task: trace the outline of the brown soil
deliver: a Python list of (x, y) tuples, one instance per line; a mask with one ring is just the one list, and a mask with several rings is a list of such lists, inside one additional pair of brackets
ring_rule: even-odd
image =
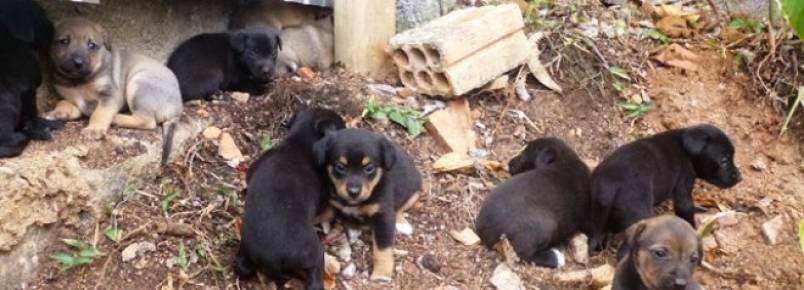
[[(804, 218), (804, 169), (798, 141), (788, 136), (778, 137), (781, 118), (767, 105), (748, 95), (746, 76), (723, 73), (730, 61), (721, 59), (717, 51), (701, 47), (690, 48), (703, 59), (702, 71), (689, 73), (662, 67), (648, 70), (639, 81), (656, 105), (643, 119), (630, 120), (618, 108), (614, 91), (596, 85), (611, 79), (587, 79), (589, 72), (601, 69), (595, 57), (571, 50), (567, 52), (568, 68), (556, 77), (566, 89), (565, 96), (553, 93), (534, 83), (528, 84), (534, 99), (527, 103), (506, 92), (476, 94), (469, 99), (477, 112), (478, 136), (491, 159), (506, 162), (534, 137), (557, 136), (572, 144), (583, 158), (599, 161), (618, 146), (662, 130), (706, 122), (718, 125), (732, 137), (737, 149), (736, 161), (745, 179), (733, 189), (721, 190), (701, 182), (695, 189), (696, 199), (711, 211), (734, 210), (740, 213), (735, 223), (716, 229), (718, 247), (705, 256), (712, 269), (699, 269), (697, 276), (706, 289), (800, 289), (804, 283), (804, 259), (796, 237), (798, 221)], [(261, 289), (259, 281), (238, 281), (229, 268), (238, 243), (237, 223), (242, 212), (243, 169), (248, 161), (234, 169), (217, 156), (217, 143), (197, 136), (183, 156), (179, 157), (165, 174), (132, 186), (137, 189), (125, 192), (123, 201), (110, 206), (109, 214), (95, 229), (61, 227), (57, 236), (95, 241), (106, 254), (93, 264), (60, 273), (54, 261), (42, 269), (30, 289)], [(473, 174), (433, 174), (430, 169), (434, 160), (444, 152), (428, 134), (412, 139), (397, 125), (365, 121), (359, 115), (368, 93), (364, 86), (372, 81), (340, 72), (330, 72), (309, 81), (279, 80), (267, 96), (253, 97), (243, 105), (225, 95), (215, 101), (188, 107), (187, 114), (202, 118), (232, 134), (241, 150), (252, 161), (258, 156), (261, 136), (270, 136), (276, 143), (285, 133), (279, 124), (295, 111), (311, 104), (334, 108), (348, 119), (350, 126), (365, 127), (380, 131), (405, 147), (415, 157), (419, 170), (425, 175), (425, 187), (419, 204), (407, 213), (415, 230), (412, 236), (397, 235), (397, 269), (392, 285), (368, 280), (370, 252), (366, 233), (352, 247), (357, 272), (350, 280), (336, 275), (338, 289), (430, 289), (450, 285), (463, 289), (494, 289), (489, 282), (493, 269), (503, 260), (499, 255), (480, 246), (463, 246), (452, 239), (447, 232), (471, 226), (485, 195), (508, 174), (481, 169)], [(556, 271), (518, 264), (515, 269), (529, 289), (591, 289), (585, 284), (557, 282), (555, 274), (613, 263), (614, 244), (602, 254), (592, 257), (588, 265), (570, 262), (566, 268)], [(770, 246), (761, 238), (760, 225), (779, 214), (785, 221), (777, 246)], [(156, 233), (152, 225), (164, 220), (191, 225), (196, 234), (190, 238)], [(122, 249), (141, 240), (154, 243), (157, 249), (129, 262), (120, 262)], [(190, 262), (187, 274), (167, 262), (177, 255), (180, 243), (186, 247)], [(124, 231), (125, 240), (117, 244), (103, 238), (103, 230), (115, 224)], [(167, 214), (160, 209), (161, 198), (170, 190), (178, 193)], [(425, 255), (441, 267), (435, 274), (417, 263)], [(40, 259), (68, 249), (61, 244), (46, 249)], [(522, 110), (534, 123), (516, 118), (509, 110)], [(381, 97), (380, 103), (409, 103), (396, 97)], [(66, 136), (74, 136), (81, 126), (68, 126)], [(611, 59), (626, 51), (604, 52)], [(644, 66), (644, 55), (631, 60)], [(430, 101), (420, 97), (420, 104)]]

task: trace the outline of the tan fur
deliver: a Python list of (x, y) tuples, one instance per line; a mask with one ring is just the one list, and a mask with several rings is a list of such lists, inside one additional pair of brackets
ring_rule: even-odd
[(408, 199), (400, 208), (396, 210), (396, 219), (398, 223), (405, 220), (404, 215), (404, 213), (414, 205), (418, 200), (421, 194), (417, 192)]
[(314, 219), (314, 224), (318, 224), (327, 222), (328, 223), (333, 221), (335, 217), (335, 209), (331, 206), (326, 206)]
[(278, 75), (293, 73), (300, 67), (306, 67), (314, 69), (325, 69), (331, 67), (334, 61), (334, 53), (333, 26), (331, 18), (324, 18), (312, 23), (305, 24), (297, 27), (292, 27), (282, 30), (280, 36), (282, 40), (282, 49), (279, 53), (275, 70)]
[[(108, 36), (104, 30), (97, 24), (82, 18), (71, 18), (60, 22), (56, 27), (56, 39), (70, 39), (69, 45), (60, 45), (57, 40), (50, 51), (56, 70), (53, 82), (56, 90), (63, 99), (53, 110), (45, 114), (45, 118), (53, 120), (74, 120), (84, 116), (90, 116), (89, 124), (83, 131), (84, 135), (94, 139), (101, 138), (112, 124), (117, 126), (140, 129), (154, 129), (158, 124), (178, 118), (182, 110), (182, 102), (177, 79), (170, 70), (161, 63), (148, 57), (131, 52), (112, 49)], [(69, 62), (74, 55), (85, 55), (89, 70), (87, 75), (76, 76), (63, 69), (59, 64)], [(88, 50), (86, 46), (90, 42), (102, 47), (94, 51)], [(130, 111), (132, 114), (120, 114), (121, 111)]]
[(330, 203), (336, 209), (345, 214), (349, 215), (353, 217), (365, 218), (369, 218), (373, 216), (379, 212), (381, 208), (379, 203), (374, 203), (354, 206), (344, 205), (336, 200), (331, 200)]
[(229, 25), (229, 29), (238, 29), (256, 26), (268, 26), (280, 31), (285, 28), (300, 25), (311, 22), (317, 19), (331, 14), (330, 10), (326, 8), (287, 2), (279, 0), (258, 0), (241, 8), (233, 14)]
[(371, 161), (372, 160), (368, 157), (364, 157), (361, 162), (361, 165), (365, 166), (369, 164)]
[(678, 264), (688, 262), (691, 255), (698, 251), (699, 241), (694, 229), (687, 223), (681, 220), (673, 221), (674, 216), (666, 215), (641, 221), (627, 229), (626, 234), (627, 239), (637, 240), (644, 245), (636, 250), (634, 262), (638, 273), (642, 281), (648, 289), (661, 289), (661, 276), (666, 275), (667, 268), (660, 265), (655, 264), (653, 259), (651, 259), (651, 251), (658, 249), (667, 249), (672, 258), (672, 263)]
[(377, 246), (376, 241), (373, 240), (372, 250), (373, 249), (372, 255), (373, 267), (371, 278), (373, 280), (391, 280), (393, 275), (394, 265), (393, 251), (393, 247), (389, 247), (385, 249), (379, 249)]
[(374, 189), (379, 182), (384, 172), (381, 168), (377, 168), (377, 172), (372, 180), (363, 184), (360, 193), (357, 198), (351, 198), (347, 191), (347, 187), (345, 181), (337, 178), (334, 174), (334, 168), (331, 166), (327, 166), (327, 173), (335, 188), (336, 194), (345, 200), (350, 201), (350, 203), (356, 204), (364, 201), (370, 198), (373, 193)]

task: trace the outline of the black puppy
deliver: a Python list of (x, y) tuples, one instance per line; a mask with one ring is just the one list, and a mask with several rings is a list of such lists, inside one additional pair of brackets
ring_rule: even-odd
[[(522, 153), (512, 160), (517, 166), (511, 166), (513, 177), (497, 186), (484, 202), (475, 222), (475, 226), (481, 239), (487, 247), (491, 248), (498, 243), (503, 234), (507, 237), (519, 257), (526, 261), (542, 266), (554, 268), (564, 265), (564, 256), (558, 251), (551, 248), (570, 239), (575, 233), (585, 228), (588, 217), (590, 170), (569, 146), (559, 139), (553, 138), (542, 138), (530, 142)], [(518, 170), (526, 167), (531, 169), (523, 172)]]
[(422, 185), (421, 176), (412, 159), (403, 149), (383, 136), (364, 129), (346, 129), (328, 135), (316, 144), (314, 150), (320, 165), (324, 166), (335, 194), (330, 196), (330, 203), (347, 221), (367, 223), (373, 229), (373, 270), (371, 280), (391, 280), (393, 272), (393, 246), (397, 221), (402, 219), (402, 215), (418, 198), (418, 193)]
[(592, 173), (592, 195), (591, 219), (593, 226), (589, 242), (589, 248), (596, 251), (601, 249), (605, 241), (606, 232), (620, 232), (636, 222), (654, 215), (654, 205), (672, 198), (675, 213), (695, 227), (694, 214), (695, 208), (692, 196), (692, 191), (696, 178), (700, 178), (721, 188), (730, 188), (740, 181), (740, 174), (733, 162), (735, 150), (727, 135), (715, 126), (709, 125), (699, 125), (693, 127), (671, 130), (632, 142), (619, 148), (601, 163)]
[(31, 139), (46, 140), (51, 138), (50, 127), (58, 127), (58, 122), (48, 123), (38, 117), (36, 97), (36, 91), (41, 83), (41, 75), (39, 63), (35, 55), (34, 49), (45, 49), (53, 38), (53, 26), (42, 8), (34, 2), (29, 0), (9, 0), (0, 2), (0, 64), (0, 121), (0, 158), (11, 157), (19, 155)]
[(701, 244), (695, 231), (688, 223), (677, 217), (670, 215), (663, 215), (638, 222), (626, 230), (626, 237), (622, 248), (626, 255), (619, 261), (612, 286), (612, 290), (696, 290), (701, 289), (698, 283), (694, 280), (694, 270), (701, 263), (703, 253)]
[(265, 272), (282, 289), (285, 283), (292, 278), (306, 279), (307, 290), (323, 290), (324, 256), (313, 222), (321, 203), (326, 201), (325, 176), (316, 164), (313, 152), (314, 143), (330, 132), (344, 128), (344, 122), (338, 114), (329, 110), (321, 109), (308, 109), (297, 114), (292, 123), (289, 134), (283, 143), (263, 154), (249, 169), (249, 177), (243, 222), (241, 230), (241, 244), (234, 262), (234, 269), (237, 275), (244, 279), (253, 277), (258, 269)]
[(167, 66), (174, 72), (178, 79), (183, 99), (186, 101), (200, 98), (207, 99), (213, 94), (225, 90), (245, 91), (251, 94), (261, 94), (272, 79), (278, 52), (281, 48), (281, 41), (277, 33), (270, 28), (258, 27), (253, 27), (247, 29), (222, 33), (210, 33), (197, 35), (187, 40), (178, 46), (168, 59)]

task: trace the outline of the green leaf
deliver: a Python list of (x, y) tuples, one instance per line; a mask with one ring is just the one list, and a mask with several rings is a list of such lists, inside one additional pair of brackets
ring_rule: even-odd
[(658, 40), (664, 44), (669, 44), (670, 40), (668, 36), (656, 30), (651, 30), (646, 33), (646, 36), (652, 39), (657, 40)]
[(728, 28), (734, 30), (749, 30), (754, 33), (760, 33), (764, 27), (762, 23), (754, 19), (749, 18), (740, 16), (742, 17), (736, 17), (729, 22)]
[(122, 233), (123, 231), (115, 227), (111, 228), (108, 228), (105, 232), (105, 236), (110, 240), (114, 242), (119, 242), (120, 238), (122, 237)]
[(652, 103), (647, 102), (637, 103), (629, 101), (627, 102), (623, 102), (618, 104), (618, 106), (625, 110), (627, 114), (625, 115), (629, 118), (635, 118), (643, 116), (652, 109), (653, 106)]
[(702, 226), (698, 230), (698, 236), (701, 238), (705, 237), (711, 234), (714, 229), (714, 226), (718, 224), (719, 219), (724, 216), (731, 214), (734, 214), (734, 211), (729, 211), (725, 212), (721, 212), (713, 215), (704, 220)]
[(802, 252), (804, 252), (804, 220), (803, 218), (800, 222), (799, 227), (799, 239)]
[(69, 246), (70, 246), (79, 250), (90, 248), (90, 246), (86, 243), (80, 240), (72, 239), (62, 239), (63, 242)]
[(270, 136), (263, 134), (260, 139), (260, 152), (263, 153), (264, 153), (272, 148), (273, 142)]
[(188, 268), (188, 261), (185, 247), (183, 241), (181, 241), (179, 246), (178, 253), (178, 254), (176, 258), (176, 264), (183, 270), (181, 271), (187, 272)]
[(615, 80), (612, 84), (612, 85), (618, 92), (622, 92), (625, 88), (626, 84), (618, 80)]
[(168, 212), (171, 207), (172, 203), (176, 196), (176, 192), (172, 190), (168, 190), (164, 195), (160, 205), (161, 208), (164, 213), (168, 213)]
[(406, 117), (398, 110), (392, 110), (388, 115), (389, 119), (394, 122), (403, 126), (406, 126)]
[(368, 112), (368, 116), (370, 119), (377, 120), (381, 120), (388, 119), (388, 115), (385, 111), (377, 110), (369, 113)]
[(630, 81), (631, 79), (629, 75), (626, 70), (620, 67), (616, 66), (612, 66), (609, 68), (609, 72), (613, 75), (623, 79), (628, 80)]
[(781, 130), (781, 133), (784, 133), (788, 128), (790, 122), (796, 110), (804, 97), (804, 86), (799, 86), (797, 90), (798, 91), (797, 96), (790, 109), (786, 117)]
[(92, 258), (102, 256), (103, 254), (102, 252), (95, 248), (89, 248), (87, 249), (83, 249), (79, 251), (78, 256), (78, 257), (83, 258)]
[(75, 257), (69, 254), (65, 253), (57, 253), (59, 254), (52, 255), (51, 258), (64, 265), (73, 265), (75, 262)]
[(800, 39), (804, 39), (804, 1), (798, 0), (781, 0), (782, 9), (788, 20), (790, 24), (793, 28)]

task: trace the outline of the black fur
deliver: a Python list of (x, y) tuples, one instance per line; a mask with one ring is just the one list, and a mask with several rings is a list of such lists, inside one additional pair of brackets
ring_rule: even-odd
[(277, 54), (281, 47), (281, 41), (277, 33), (273, 29), (262, 27), (254, 27), (242, 30), (220, 33), (210, 33), (197, 35), (187, 40), (178, 46), (168, 59), (167, 65), (177, 76), (184, 101), (196, 99), (208, 99), (211, 95), (221, 91), (243, 91), (253, 94), (262, 94), (266, 86), (272, 81)]
[(53, 26), (42, 8), (32, 1), (24, 0), (5, 0), (0, 2), (0, 65), (0, 112), (0, 158), (12, 157), (20, 154), (31, 139), (40, 140), (47, 140), (51, 138), (49, 129), (59, 127), (60, 122), (47, 122), (38, 117), (36, 95), (36, 91), (42, 81), (39, 63), (34, 50), (47, 48), (53, 36)]
[(317, 165), (312, 151), (314, 143), (327, 134), (344, 127), (344, 121), (334, 112), (323, 109), (309, 109), (299, 113), (294, 119), (288, 136), (283, 143), (263, 154), (249, 169), (247, 194), (241, 236), (240, 248), (235, 258), (234, 269), (238, 276), (244, 279), (253, 277), (258, 270), (263, 271), (275, 281), (280, 290), (290, 278), (301, 278), (307, 280), (307, 289), (316, 290), (323, 289), (324, 256), (313, 222), (321, 201), (326, 199), (323, 174)]
[[(365, 222), (372, 228), (375, 241), (379, 249), (384, 249), (393, 246), (395, 233), (396, 219), (396, 210), (400, 209), (422, 187), (422, 178), (411, 157), (398, 145), (393, 143), (383, 136), (364, 129), (353, 128), (339, 131), (326, 137), (317, 143), (314, 150), (318, 163), (325, 168), (333, 168), (332, 175), (346, 183), (348, 187), (360, 187), (380, 173), (379, 180), (367, 199), (359, 201), (348, 199), (338, 195), (334, 187), (332, 178), (329, 179), (330, 191), (330, 199), (343, 205), (356, 206), (371, 204), (379, 204), (379, 211), (371, 216), (358, 216), (342, 215), (343, 217), (356, 222)], [(337, 169), (340, 156), (347, 158), (349, 163), (341, 169)], [(372, 162), (367, 165), (363, 165), (361, 160), (367, 156)]]
[(669, 199), (673, 200), (675, 213), (695, 227), (694, 216), (695, 208), (692, 196), (692, 191), (696, 177), (722, 188), (732, 187), (740, 181), (740, 173), (733, 163), (734, 147), (726, 134), (713, 125), (699, 125), (693, 127), (671, 130), (632, 142), (619, 148), (601, 163), (594, 171), (592, 177), (592, 213), (593, 229), (589, 242), (590, 250), (600, 250), (604, 246), (606, 232), (620, 232), (638, 221), (654, 215), (654, 205)]
[(492, 248), (505, 234), (520, 258), (537, 265), (554, 268), (558, 266), (558, 259), (550, 248), (569, 240), (577, 231), (583, 231), (588, 218), (590, 170), (569, 146), (559, 139), (553, 138), (542, 138), (530, 142), (524, 151), (512, 160), (513, 166), (509, 165), (513, 177), (497, 186), (485, 200), (475, 222), (475, 226), (481, 239), (486, 246)]

